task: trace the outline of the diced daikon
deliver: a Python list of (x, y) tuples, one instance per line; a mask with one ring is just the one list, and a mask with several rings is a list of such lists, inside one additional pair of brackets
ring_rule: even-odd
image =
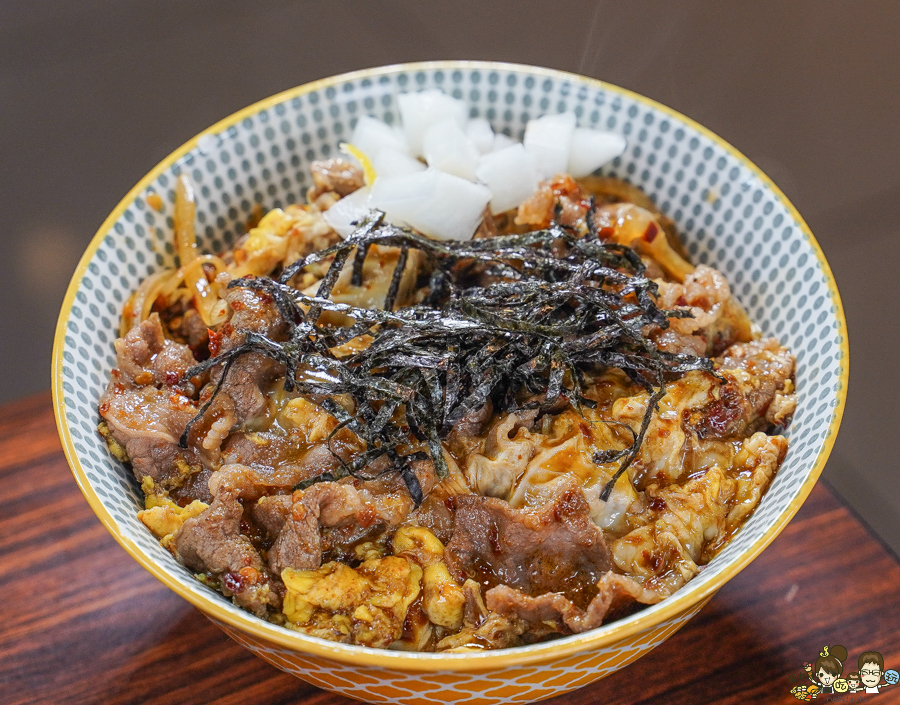
[(482, 154), (493, 150), (495, 136), (491, 126), (488, 120), (483, 118), (474, 118), (469, 120), (466, 126), (466, 135)]
[(340, 199), (330, 206), (323, 214), (324, 220), (342, 237), (346, 239), (355, 231), (356, 227), (353, 223), (362, 219), (369, 213), (370, 209), (369, 203), (371, 187), (365, 186)]
[(499, 132), (495, 134), (491, 151), (498, 151), (506, 148), (518, 143), (510, 137), (504, 133)]
[(575, 178), (580, 178), (586, 176), (623, 153), (627, 144), (625, 138), (618, 133), (582, 128), (576, 128), (572, 136), (568, 165), (568, 171)]
[(386, 146), (381, 149), (376, 157), (372, 159), (372, 164), (378, 178), (386, 177), (401, 176), (425, 170), (426, 166), (420, 161), (407, 154)]
[(351, 143), (371, 160), (375, 159), (383, 148), (388, 147), (397, 151), (408, 154), (409, 150), (404, 134), (398, 130), (375, 118), (363, 115), (358, 120), (351, 136)]
[(422, 156), (422, 139), (425, 131), (430, 125), (452, 117), (462, 129), (465, 125), (468, 117), (468, 108), (462, 100), (455, 99), (439, 90), (433, 89), (419, 92), (402, 94), (397, 96), (398, 107), (402, 118), (403, 127), (412, 156)]
[(537, 188), (540, 177), (536, 169), (534, 155), (526, 150), (522, 144), (517, 143), (503, 149), (482, 155), (477, 170), (477, 177), (488, 186), (492, 194), (490, 205), (492, 213), (497, 214), (516, 207), (533, 194)]
[(437, 169), (472, 181), (476, 179), (475, 172), (480, 155), (479, 151), (469, 139), (454, 119), (448, 118), (430, 125), (423, 134), (422, 145), (423, 154), (429, 166)]
[(370, 202), (373, 207), (383, 210), (389, 222), (407, 224), (426, 235), (439, 239), (470, 240), (481, 220), (484, 209), (491, 197), (490, 190), (486, 187), (429, 167), (424, 172), (389, 178), (378, 178), (373, 186)]
[(526, 128), (523, 142), (526, 149), (534, 154), (538, 171), (545, 178), (549, 178), (566, 171), (568, 165), (572, 135), (575, 129), (576, 117), (572, 111), (555, 115), (546, 115), (528, 122)]

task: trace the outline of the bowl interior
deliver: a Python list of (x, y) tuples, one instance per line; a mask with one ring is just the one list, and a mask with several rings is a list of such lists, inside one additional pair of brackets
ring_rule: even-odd
[[(526, 121), (543, 113), (574, 110), (581, 126), (616, 130), (628, 138), (627, 152), (604, 169), (604, 174), (622, 177), (644, 189), (677, 224), (693, 259), (720, 269), (763, 333), (776, 336), (796, 353), (799, 402), (790, 432), (791, 446), (785, 462), (754, 515), (707, 569), (670, 600), (589, 634), (557, 640), (584, 643), (636, 620), (650, 621), (674, 599), (689, 605), (719, 586), (768, 543), (799, 506), (821, 470), (836, 434), (845, 395), (847, 366), (846, 330), (836, 286), (819, 247), (791, 205), (761, 172), (727, 144), (693, 122), (649, 100), (607, 84), (546, 69), (486, 63), (443, 62), (369, 70), (309, 84), (259, 103), (217, 124), (166, 159), (130, 192), (100, 229), (75, 274), (61, 314), (55, 350), (54, 387), (60, 431), (73, 469), (92, 505), (122, 545), (177, 592), (231, 624), (274, 636), (304, 649), (319, 641), (259, 621), (199, 583), (174, 560), (135, 517), (142, 504), (140, 491), (130, 472), (112, 457), (96, 431), (98, 402), (115, 361), (113, 346), (122, 304), (145, 276), (173, 262), (172, 215), (175, 177), (183, 171), (191, 175), (198, 190), (198, 231), (208, 252), (226, 248), (245, 231), (245, 223), (257, 203), (266, 209), (304, 200), (312, 160), (336, 155), (338, 143), (348, 139), (358, 115), (369, 114), (394, 124), (398, 121), (396, 94), (437, 87), (469, 103), (471, 115), (489, 118), (494, 128), (520, 140)], [(327, 644), (337, 658), (358, 658), (363, 648)], [(148, 194), (159, 193), (165, 206), (159, 213), (146, 202)], [(432, 658), (429, 654), (395, 654), (400, 659)], [(546, 643), (514, 650), (548, 649)]]

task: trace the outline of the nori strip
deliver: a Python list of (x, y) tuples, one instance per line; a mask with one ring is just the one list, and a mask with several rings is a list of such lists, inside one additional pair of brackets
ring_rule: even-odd
[[(461, 418), (491, 402), (498, 413), (537, 408), (547, 414), (564, 398), (576, 408), (596, 405), (585, 397), (587, 372), (618, 367), (649, 394), (647, 409), (632, 444), (623, 451), (600, 451), (593, 456), (597, 464), (624, 459), (599, 496), (606, 502), (615, 482), (636, 458), (653, 414), (665, 392), (666, 380), (693, 369), (715, 373), (710, 358), (660, 352), (646, 333), (668, 326), (668, 318), (689, 316), (689, 312), (664, 310), (656, 306), (657, 287), (637, 253), (625, 246), (598, 241), (590, 208), (588, 220), (589, 235), (583, 238), (556, 222), (541, 231), (464, 241), (438, 241), (384, 222), (384, 213), (372, 211), (348, 239), (300, 259), (285, 268), (277, 279), (266, 277), (237, 279), (229, 284), (269, 293), (290, 330), (287, 341), (274, 341), (246, 330), (239, 345), (187, 371), (188, 378), (224, 363), (225, 367), (214, 392), (182, 435), (182, 443), (215, 398), (234, 360), (249, 352), (264, 354), (286, 366), (285, 389), (323, 398), (322, 407), (339, 421), (338, 431), (345, 428), (357, 435), (366, 446), (349, 464), (342, 460), (339, 474), (371, 479), (364, 471), (378, 460), (382, 472), (398, 471), (417, 505), (424, 494), (411, 464), (430, 458), (441, 478), (448, 472), (441, 445)], [(398, 247), (400, 251), (382, 311), (335, 303), (328, 298), (352, 253), (352, 285), (362, 285), (364, 258), (372, 245)], [(423, 302), (393, 310), (411, 248), (421, 252), (430, 271), (429, 291)], [(289, 284), (305, 267), (331, 259), (315, 296), (308, 296)], [(333, 349), (365, 334), (372, 339), (364, 348), (338, 358)], [(319, 319), (325, 311), (341, 313), (354, 321), (349, 327), (328, 326)], [(353, 414), (334, 399), (345, 394), (353, 400)], [(484, 284), (472, 285), (479, 272)], [(318, 372), (317, 379), (301, 372)]]

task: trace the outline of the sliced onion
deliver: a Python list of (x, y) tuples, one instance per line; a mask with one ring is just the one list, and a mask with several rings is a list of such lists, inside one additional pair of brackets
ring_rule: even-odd
[(480, 155), (478, 150), (454, 119), (448, 118), (430, 125), (423, 134), (422, 145), (423, 154), (429, 166), (474, 182), (476, 177), (475, 172)]
[(196, 241), (195, 227), (196, 209), (196, 203), (192, 183), (186, 174), (181, 174), (177, 177), (174, 212), (174, 227), (176, 242), (176, 250), (179, 257), (181, 266), (187, 265), (200, 254)]
[(439, 239), (470, 240), (482, 218), (484, 209), (491, 197), (490, 190), (486, 187), (436, 169), (430, 168), (422, 172), (398, 177), (377, 179), (373, 186), (370, 201), (371, 205), (384, 211), (389, 221), (396, 223), (401, 222), (409, 225), (426, 235)]
[(576, 123), (576, 116), (572, 111), (555, 115), (548, 115), (532, 120), (527, 123), (523, 142), (526, 149), (535, 155), (537, 168), (542, 177), (549, 178), (566, 171), (569, 159), (571, 142)]
[(466, 126), (466, 135), (474, 145), (482, 154), (491, 151), (494, 147), (494, 140), (495, 136), (492, 128), (488, 120), (483, 118), (474, 118), (469, 120)]
[(509, 147), (482, 155), (477, 170), (478, 179), (486, 184), (492, 193), (490, 207), (493, 214), (504, 212), (519, 205), (536, 191), (540, 178), (536, 168), (534, 155), (526, 150), (522, 144), (515, 144)]
[(351, 235), (356, 228), (355, 222), (360, 220), (368, 214), (370, 208), (369, 199), (371, 187), (366, 186), (340, 199), (330, 206), (323, 214), (324, 219), (339, 235), (345, 239)]
[(404, 134), (398, 130), (375, 118), (363, 115), (358, 120), (352, 134), (350, 142), (371, 160), (375, 159), (383, 148), (390, 148), (408, 155), (409, 149)]
[[(124, 337), (130, 329), (138, 325), (149, 317), (153, 306), (160, 296), (169, 301), (185, 281), (187, 273), (194, 268), (212, 265), (215, 269), (215, 274), (228, 270), (226, 263), (218, 256), (205, 254), (197, 257), (186, 267), (175, 269), (165, 269), (148, 276), (133, 293), (124, 309), (120, 323), (120, 337)], [(210, 286), (216, 293), (216, 302), (211, 308), (211, 325), (216, 325), (224, 320), (221, 313), (224, 300), (218, 297), (219, 284), (213, 282)], [(193, 291), (181, 290), (188, 296), (193, 296)]]
[(145, 278), (131, 296), (124, 307), (120, 323), (119, 337), (124, 337), (133, 328), (138, 325), (149, 316), (150, 309), (158, 296), (161, 289), (177, 272), (173, 269), (164, 269)]
[(401, 176), (425, 170), (426, 166), (420, 161), (404, 153), (389, 147), (384, 147), (372, 161), (375, 172), (378, 177), (386, 177)]
[(187, 288), (192, 292), (196, 307), (205, 325), (210, 326), (213, 320), (212, 311), (219, 300), (209, 283), (202, 266), (189, 267), (200, 256), (195, 233), (196, 201), (192, 185), (186, 174), (180, 174), (177, 179), (174, 212), (174, 226), (177, 249)]
[(580, 128), (576, 128), (573, 133), (571, 141), (568, 165), (568, 171), (575, 178), (579, 178), (589, 175), (599, 168), (622, 154), (625, 150), (627, 143), (623, 136), (614, 132)]
[(436, 89), (412, 93), (402, 94), (397, 97), (398, 106), (402, 119), (403, 127), (412, 156), (422, 156), (422, 139), (427, 128), (434, 123), (450, 118), (454, 119), (461, 128), (465, 126), (468, 116), (468, 108), (464, 102), (453, 98)]

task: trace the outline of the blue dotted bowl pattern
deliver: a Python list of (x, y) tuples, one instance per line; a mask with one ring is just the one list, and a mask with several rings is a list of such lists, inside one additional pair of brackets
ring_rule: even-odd
[[(737, 536), (685, 590), (699, 590), (716, 578), (784, 514), (812, 472), (840, 413), (845, 349), (838, 293), (813, 240), (787, 204), (745, 160), (694, 124), (649, 101), (612, 86), (546, 70), (504, 65), (475, 64), (452, 68), (441, 66), (396, 67), (338, 78), (333, 84), (303, 89), (240, 120), (200, 137), (192, 148), (135, 193), (108, 230), (98, 233), (99, 247), (73, 282), (75, 293), (70, 312), (60, 320), (61, 424), (69, 434), (84, 475), (112, 518), (115, 530), (154, 560), (189, 593), (201, 593), (243, 619), (249, 616), (198, 582), (167, 553), (135, 517), (143, 505), (140, 490), (129, 471), (112, 457), (97, 433), (97, 405), (115, 361), (113, 344), (123, 303), (144, 277), (174, 262), (172, 219), (175, 177), (185, 171), (195, 181), (198, 197), (198, 229), (204, 249), (213, 252), (229, 247), (245, 230), (245, 222), (257, 203), (266, 209), (304, 200), (311, 160), (335, 156), (339, 142), (347, 140), (360, 114), (372, 115), (391, 124), (398, 123), (397, 94), (436, 87), (468, 102), (472, 117), (486, 117), (495, 129), (520, 140), (527, 120), (548, 112), (575, 111), (580, 126), (618, 131), (628, 139), (627, 151), (601, 171), (622, 178), (644, 189), (677, 224), (693, 260), (719, 268), (764, 334), (776, 336), (796, 353), (798, 406), (790, 431), (791, 446), (786, 460), (759, 507)], [(164, 209), (159, 213), (146, 203), (151, 192), (163, 197)]]

